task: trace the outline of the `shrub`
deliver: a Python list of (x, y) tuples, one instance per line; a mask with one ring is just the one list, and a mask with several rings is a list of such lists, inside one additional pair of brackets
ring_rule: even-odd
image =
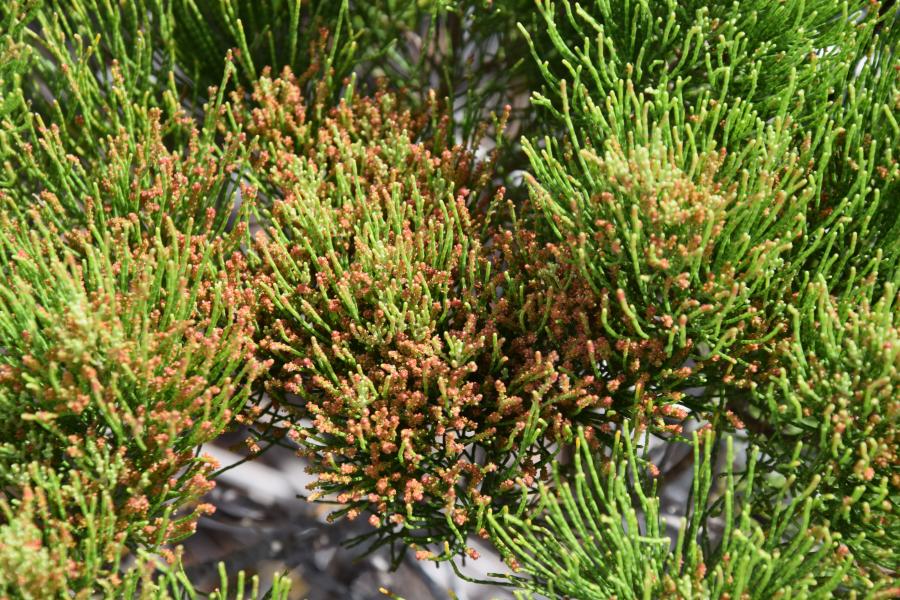
[[(14, 0), (0, 14), (0, 596), (194, 596), (173, 545), (192, 532), (218, 469), (197, 450), (236, 424), (250, 429), (251, 459), (267, 444), (297, 447), (316, 479), (311, 497), (338, 506), (331, 518), (366, 518), (372, 529), (349, 544), (390, 545), (395, 566), (408, 548), (422, 559), (452, 562), (478, 557), (470, 538), (481, 534), (525, 573), (502, 580), (530, 592), (577, 597), (896, 596), (897, 289), (900, 284), (898, 9), (894, 2), (813, 0), (698, 2), (504, 0), (329, 2)], [(669, 483), (651, 448), (673, 449), (693, 443), (693, 485), (677, 535), (662, 528), (662, 490)]]
[(272, 183), (279, 197), (263, 220), (272, 224), (258, 236), (256, 253), (263, 267), (253, 286), (262, 291), (261, 314), (268, 336), (260, 345), (277, 359), (278, 368), (265, 387), (282, 408), (290, 408), (295, 437), (312, 456), (319, 490), (345, 506), (335, 514), (354, 517), (369, 509), (379, 543), (399, 539), (430, 556), (425, 545), (449, 543), (444, 558), (466, 547), (466, 533), (481, 530), (485, 507), (510, 493), (518, 480), (537, 474), (531, 460), (544, 461), (549, 453), (535, 444), (541, 407), (574, 392), (555, 382), (552, 365), (538, 358), (513, 370), (505, 365), (504, 342), (494, 326), (497, 294), (490, 253), (480, 241), (487, 225), (478, 205), (489, 197), (490, 163), (478, 162), (468, 148), (449, 144), (449, 133), (435, 106), (420, 116), (400, 109), (393, 94), (346, 98), (316, 126), (305, 121), (307, 112), (321, 111), (321, 106), (304, 104), (296, 80), (288, 72), (281, 80), (261, 79), (253, 95), (258, 106), (249, 113), (247, 130), (264, 141), (259, 176)]
[(3, 465), (0, 473), (7, 484), (14, 467), (37, 459), (54, 468), (79, 467), (86, 473), (97, 469), (87, 444), (115, 454), (122, 464), (113, 495), (131, 539), (157, 543), (186, 536), (207, 504), (191, 510), (161, 529), (166, 514), (196, 501), (213, 485), (207, 478), (216, 468), (209, 459), (196, 455), (193, 448), (219, 435), (247, 400), (252, 382), (266, 367), (254, 358), (254, 316), (242, 299), (244, 292), (228, 281), (228, 270), (240, 269), (240, 256), (225, 261), (227, 241), (213, 242), (206, 237), (210, 229), (180, 233), (171, 225), (151, 238), (141, 234), (137, 218), (113, 220), (104, 233), (84, 234), (65, 244), (49, 234), (52, 230), (35, 210), (29, 217), (3, 216), (2, 258), (6, 265), (0, 305), (0, 345), (5, 349), (0, 374), (0, 405)]

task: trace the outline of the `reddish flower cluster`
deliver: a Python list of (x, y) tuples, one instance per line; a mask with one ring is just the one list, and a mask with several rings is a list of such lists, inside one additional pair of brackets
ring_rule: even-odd
[[(757, 209), (750, 199), (738, 196), (737, 187), (718, 178), (725, 152), (698, 158), (689, 175), (657, 144), (624, 148), (612, 139), (602, 159), (587, 149), (581, 153), (596, 188), (590, 191), (570, 189), (554, 184), (548, 188), (532, 178), (532, 206), (520, 228), (500, 234), (496, 242), (510, 267), (505, 302), (514, 303), (518, 322), (506, 324), (519, 332), (509, 336), (527, 352), (559, 352), (561, 370), (597, 398), (603, 410), (580, 416), (582, 422), (600, 421), (605, 429), (625, 416), (634, 419), (637, 427), (649, 426), (657, 432), (678, 434), (689, 413), (702, 420), (719, 410), (688, 391), (712, 384), (734, 387), (749, 386), (746, 375), (764, 369), (762, 347), (785, 327), (777, 312), (763, 310), (764, 299), (754, 294), (760, 274), (759, 256), (773, 263), (790, 246), (784, 237), (773, 236), (754, 244), (746, 232), (743, 253), (725, 258), (730, 241), (722, 239), (725, 229), (734, 229), (733, 215)], [(776, 219), (780, 209), (774, 206), (768, 220)]]
[[(128, 543), (153, 546), (191, 534), (197, 518), (210, 510), (208, 506), (194, 504), (214, 485), (207, 477), (217, 468), (216, 462), (196, 454), (195, 448), (220, 434), (249, 397), (251, 383), (267, 366), (255, 359), (255, 322), (246, 291), (237, 285), (244, 260), (237, 255), (225, 262), (228, 239), (209, 240), (209, 226), (198, 232), (178, 232), (172, 224), (153, 238), (142, 234), (138, 218), (110, 220), (102, 236), (90, 240), (77, 232), (64, 243), (59, 236), (40, 237), (32, 232), (51, 228), (36, 210), (25, 220), (3, 219), (3, 255), (9, 258), (3, 286), (18, 293), (0, 298), (4, 359), (0, 369), (0, 447), (24, 465), (36, 459), (59, 472), (104, 473), (98, 453), (106, 453), (119, 461), (114, 484), (108, 490), (115, 505), (116, 531), (127, 532)], [(15, 484), (15, 473), (4, 473), (3, 485)], [(187, 510), (175, 519), (172, 510)]]
[(279, 364), (266, 389), (281, 407), (292, 409), (297, 438), (312, 457), (320, 492), (347, 506), (336, 514), (354, 517), (367, 510), (381, 540), (400, 539), (413, 546), (449, 542), (451, 554), (465, 548), (467, 532), (480, 530), (483, 513), (492, 503), (517, 498), (517, 487), (536, 479), (554, 440), (569, 434), (567, 414), (598, 402), (556, 369), (557, 355), (526, 352), (512, 361), (498, 321), (513, 320), (502, 297), (503, 278), (493, 274), (496, 251), (479, 243), (487, 226), (480, 211), (469, 212), (482, 198), (502, 203), (503, 191), (487, 192), (491, 162), (478, 162), (470, 149), (444, 145), (451, 136), (433, 104), (418, 116), (396, 109), (396, 97), (386, 93), (344, 101), (312, 126), (297, 82), (288, 72), (281, 80), (262, 79), (253, 94), (254, 108), (245, 110), (247, 130), (264, 141), (257, 165), (260, 179), (280, 197), (267, 216), (273, 224), (257, 236), (257, 253), (264, 265), (255, 283), (262, 294), (260, 318), (269, 336), (260, 344)]

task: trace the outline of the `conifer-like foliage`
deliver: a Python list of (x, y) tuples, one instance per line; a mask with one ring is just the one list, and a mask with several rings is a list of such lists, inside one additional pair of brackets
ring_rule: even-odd
[(840, 302), (828, 295), (821, 282), (811, 285), (810, 299), (804, 309), (793, 308), (795, 334), (777, 349), (784, 363), (771, 373), (770, 381), (756, 388), (752, 407), (755, 414), (764, 415), (764, 435), (757, 437), (767, 457), (767, 467), (784, 477), (804, 481), (821, 478), (819, 488), (833, 531), (843, 533), (846, 546), (866, 557), (864, 570), (896, 572), (899, 559), (895, 544), (882, 542), (897, 536), (896, 506), (898, 502), (896, 425), (900, 399), (897, 392), (898, 350), (898, 320), (896, 284), (889, 283), (881, 297), (866, 296), (859, 302)]
[(712, 449), (716, 444), (710, 430), (692, 436), (695, 470), (690, 504), (677, 524), (677, 538), (666, 536), (665, 518), (661, 517), (656, 481), (639, 460), (626, 423), (622, 435), (615, 438), (611, 455), (598, 464), (582, 431), (576, 439), (575, 476), (572, 482), (563, 481), (556, 470), (552, 489), (542, 482), (539, 487), (540, 500), (534, 513), (522, 518), (505, 511), (489, 518), (500, 547), (515, 570), (531, 574), (521, 585), (551, 596), (557, 594), (573, 598), (740, 597), (744, 598), (801, 597), (826, 597), (837, 588), (850, 565), (847, 548), (834, 539), (828, 529), (811, 520), (819, 511), (820, 498), (814, 483), (794, 498), (781, 497), (776, 510), (762, 526), (753, 511), (758, 452), (751, 449), (743, 477), (734, 478), (734, 438), (726, 439), (724, 480), (712, 478)]
[[(259, 318), (269, 332), (262, 344), (281, 367), (267, 385), (269, 394), (300, 419), (290, 431), (307, 451), (328, 460), (312, 467), (319, 475), (319, 493), (332, 493), (347, 507), (337, 513), (353, 517), (369, 509), (380, 542), (398, 539), (431, 557), (427, 544), (448, 544), (442, 557), (466, 548), (466, 532), (483, 530), (483, 516), (490, 503), (510, 494), (518, 478), (534, 475), (551, 454), (538, 442), (540, 412), (576, 398), (578, 392), (557, 381), (551, 360), (509, 361), (507, 344), (497, 326), (504, 307), (495, 305), (502, 282), (494, 274), (490, 252), (481, 241), (488, 225), (485, 204), (500, 201), (504, 192), (478, 197), (493, 176), (491, 160), (478, 161), (471, 150), (451, 142), (450, 119), (433, 106), (416, 117), (398, 108), (399, 97), (384, 92), (366, 99), (348, 95), (316, 125), (312, 112), (321, 113), (321, 105), (306, 106), (295, 78), (288, 71), (282, 79), (262, 78), (251, 97), (259, 105), (249, 110), (247, 130), (262, 141), (260, 171), (279, 198), (262, 218), (272, 226), (257, 235), (256, 254), (262, 266), (254, 285), (261, 293)], [(500, 115), (495, 124), (500, 131), (508, 115)]]
[[(199, 449), (233, 427), (250, 430), (251, 456), (275, 444), (297, 449), (297, 466), (316, 475), (309, 498), (337, 505), (330, 518), (363, 519), (371, 529), (348, 544), (390, 547), (396, 565), (408, 550), (424, 561), (475, 561), (474, 536), (486, 538), (513, 570), (496, 579), (527, 594), (579, 598), (761, 598), (893, 597), (897, 594), (900, 485), (896, 435), (900, 413), (900, 63), (900, 8), (878, 0), (583, 0), (220, 0), (10, 0), (0, 11), (0, 598), (195, 598), (177, 546), (214, 507), (205, 501), (219, 468)], [(688, 489), (680, 491), (662, 455), (688, 447)], [(219, 597), (265, 594), (223, 568)], [(276, 578), (268, 597), (287, 598), (287, 579)]]

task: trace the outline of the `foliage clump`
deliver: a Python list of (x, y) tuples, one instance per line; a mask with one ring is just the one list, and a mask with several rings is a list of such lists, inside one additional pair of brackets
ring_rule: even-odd
[[(562, 480), (556, 470), (552, 487), (540, 484), (540, 501), (532, 514), (517, 517), (507, 512), (489, 518), (501, 549), (515, 570), (532, 576), (521, 580), (524, 588), (571, 598), (633, 597), (638, 598), (769, 598), (795, 594), (825, 596), (837, 588), (850, 565), (848, 548), (810, 517), (820, 509), (815, 483), (795, 498), (780, 497), (777, 511), (763, 525), (753, 512), (758, 449), (751, 449), (744, 477), (736, 479), (733, 470), (734, 438), (727, 438), (725, 482), (711, 478), (714, 441), (710, 431), (692, 436), (695, 472), (690, 503), (678, 523), (675, 542), (666, 534), (668, 524), (660, 511), (656, 480), (637, 453), (626, 422), (622, 434), (615, 437), (611, 456), (597, 462), (582, 432), (577, 439), (575, 459), (577, 473), (573, 481)], [(724, 530), (715, 526), (717, 519), (723, 522)], [(613, 561), (615, 570), (605, 565)]]
[[(15, 0), (0, 8), (0, 593), (10, 597), (194, 597), (175, 545), (215, 508), (204, 501), (219, 468), (199, 450), (233, 427), (247, 427), (252, 456), (277, 443), (296, 449), (315, 478), (312, 498), (338, 505), (331, 518), (366, 519), (372, 529), (349, 543), (390, 546), (395, 565), (408, 549), (427, 561), (475, 560), (472, 537), (484, 536), (518, 572), (501, 579), (525, 592), (568, 597), (890, 597), (897, 594), (897, 452), (900, 253), (900, 78), (897, 4), (865, 0), (628, 1), (460, 0), (297, 1)], [(692, 447), (689, 498), (665, 508), (670, 475), (655, 448), (675, 449)], [(284, 580), (276, 579), (273, 596), (286, 595)], [(683, 518), (666, 525), (671, 507)]]
[(829, 515), (831, 529), (844, 534), (845, 544), (865, 560), (864, 574), (877, 579), (881, 568), (893, 573), (898, 567), (897, 546), (884, 541), (898, 536), (896, 510), (900, 494), (896, 433), (900, 411), (900, 367), (897, 295), (893, 284), (887, 284), (884, 295), (876, 299), (864, 298), (860, 304), (842, 302), (830, 296), (821, 282), (811, 285), (810, 298), (802, 310), (792, 308), (795, 325), (794, 337), (784, 340), (776, 350), (783, 364), (771, 372), (769, 382), (755, 388), (754, 407), (766, 424), (760, 444), (767, 457), (767, 467), (786, 478), (805, 481), (820, 477), (819, 489), (823, 503), (823, 514)]
[(270, 224), (257, 234), (255, 252), (263, 268), (252, 285), (260, 291), (260, 320), (267, 329), (261, 347), (275, 358), (278, 365), (265, 389), (294, 415), (293, 436), (313, 458), (320, 494), (333, 494), (345, 507), (335, 514), (354, 517), (367, 510), (382, 542), (397, 537), (414, 546), (442, 542), (455, 552), (466, 545), (466, 533), (481, 530), (485, 508), (511, 490), (518, 479), (537, 475), (531, 459), (545, 460), (546, 453), (533, 445), (539, 408), (572, 392), (557, 384), (550, 361), (510, 366), (496, 325), (498, 292), (490, 251), (481, 241), (489, 224), (483, 204), (501, 199), (503, 190), (490, 191), (491, 162), (477, 160), (471, 150), (451, 142), (448, 120), (435, 104), (415, 115), (398, 107), (398, 96), (386, 92), (369, 97), (347, 96), (317, 123), (308, 115), (323, 108), (305, 103), (297, 79), (287, 72), (276, 81), (263, 76), (253, 93), (245, 129), (262, 141), (256, 176), (270, 185), (277, 197), (263, 219)]

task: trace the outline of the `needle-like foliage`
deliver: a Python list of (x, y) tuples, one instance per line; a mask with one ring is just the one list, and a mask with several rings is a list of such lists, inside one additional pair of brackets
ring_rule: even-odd
[(495, 324), (498, 292), (489, 252), (482, 244), (491, 163), (477, 160), (471, 150), (454, 143), (437, 106), (419, 116), (401, 109), (396, 96), (382, 93), (370, 98), (349, 95), (323, 119), (307, 121), (307, 114), (324, 108), (304, 102), (295, 78), (288, 72), (280, 79), (262, 78), (253, 94), (256, 106), (247, 110), (247, 131), (261, 138), (259, 174), (280, 198), (262, 220), (272, 224), (257, 235), (256, 250), (262, 268), (254, 285), (262, 294), (260, 316), (268, 334), (261, 344), (279, 364), (265, 388), (293, 416), (295, 437), (312, 457), (320, 491), (346, 506), (336, 513), (352, 518), (369, 509), (379, 542), (400, 540), (430, 557), (433, 544), (444, 559), (465, 548), (468, 533), (481, 530), (485, 508), (511, 493), (518, 479), (535, 477), (537, 466), (550, 456), (539, 440), (541, 411), (579, 394), (557, 379), (550, 359), (510, 365)]
[[(573, 597), (807, 597), (896, 595), (897, 549), (898, 288), (900, 284), (900, 7), (875, 0), (135, 0), (10, 0), (0, 13), (0, 597), (195, 597), (172, 545), (192, 532), (217, 469), (199, 449), (236, 424), (249, 429), (250, 457), (275, 444), (295, 448), (315, 478), (312, 497), (336, 506), (331, 518), (364, 518), (372, 529), (349, 543), (391, 547), (395, 565), (407, 549), (430, 561), (478, 558), (470, 537), (485, 536), (529, 576), (511, 580), (526, 591)], [(672, 484), (639, 440), (672, 449), (693, 442), (692, 489), (679, 507), (662, 507)], [(662, 523), (670, 508), (685, 515), (680, 525)]]
[(900, 568), (897, 545), (888, 541), (900, 536), (896, 512), (900, 497), (896, 432), (900, 418), (900, 320), (898, 316), (896, 284), (888, 283), (881, 297), (868, 295), (858, 302), (830, 296), (822, 281), (812, 284), (806, 305), (790, 309), (793, 317), (793, 335), (774, 350), (782, 360), (769, 374), (769, 380), (756, 387), (750, 414), (761, 420), (759, 442), (764, 452), (766, 469), (780, 474), (789, 490), (814, 478), (822, 479), (818, 488), (822, 504), (822, 514), (830, 520), (832, 530), (844, 533), (844, 543), (861, 559), (858, 572), (864, 581), (878, 580)]
[[(18, 494), (13, 498), (0, 496), (0, 593), (4, 597), (37, 600), (61, 598), (139, 598), (149, 600), (177, 600), (201, 597), (186, 578), (181, 564), (181, 550), (164, 552), (165, 559), (142, 549), (135, 558), (129, 551), (133, 541), (123, 530), (123, 522), (131, 517), (116, 509), (115, 493), (127, 468), (121, 457), (110, 454), (109, 450), (93, 446), (88, 450), (94, 457), (93, 471), (72, 470), (61, 474), (35, 462), (24, 466), (17, 474)], [(205, 597), (215, 600), (234, 598), (260, 599), (258, 578), (254, 575), (249, 582), (242, 571), (237, 575), (234, 594), (230, 594), (224, 566), (220, 565), (221, 580), (218, 588)], [(287, 600), (290, 589), (290, 581), (276, 574), (266, 598)]]
[(540, 503), (527, 515), (515, 515), (507, 511), (488, 517), (500, 548), (516, 571), (529, 577), (510, 577), (519, 587), (549, 596), (585, 599), (618, 598), (825, 598), (840, 587), (850, 566), (849, 549), (820, 522), (813, 520), (822, 508), (815, 481), (795, 497), (780, 496), (776, 511), (762, 522), (754, 512), (755, 488), (760, 488), (756, 449), (750, 449), (745, 472), (734, 473), (734, 438), (727, 437), (724, 473), (717, 473), (712, 451), (716, 443), (711, 431), (693, 436), (694, 468), (691, 498), (675, 528), (669, 527), (661, 513), (656, 480), (638, 457), (627, 423), (615, 440), (611, 456), (598, 461), (583, 433), (577, 437), (574, 476), (568, 481), (555, 474), (551, 485), (540, 484)]
[(170, 221), (152, 237), (142, 235), (137, 218), (113, 220), (106, 230), (72, 234), (69, 244), (59, 240), (62, 234), (34, 211), (20, 216), (2, 215), (3, 286), (0, 300), (0, 433), (0, 475), (3, 485), (15, 485), (16, 468), (38, 458), (54, 468), (79, 467), (86, 473), (97, 469), (90, 445), (115, 454), (124, 465), (115, 488), (109, 490), (125, 518), (121, 524), (133, 542), (156, 544), (185, 537), (208, 506), (195, 507), (170, 521), (171, 512), (196, 503), (212, 485), (206, 478), (216, 468), (212, 461), (195, 453), (194, 448), (221, 433), (248, 398), (251, 383), (266, 367), (254, 358), (254, 314), (242, 299), (244, 292), (229, 281), (228, 271), (240, 268), (240, 257), (227, 258), (228, 240), (209, 241), (209, 226), (179, 233)]

